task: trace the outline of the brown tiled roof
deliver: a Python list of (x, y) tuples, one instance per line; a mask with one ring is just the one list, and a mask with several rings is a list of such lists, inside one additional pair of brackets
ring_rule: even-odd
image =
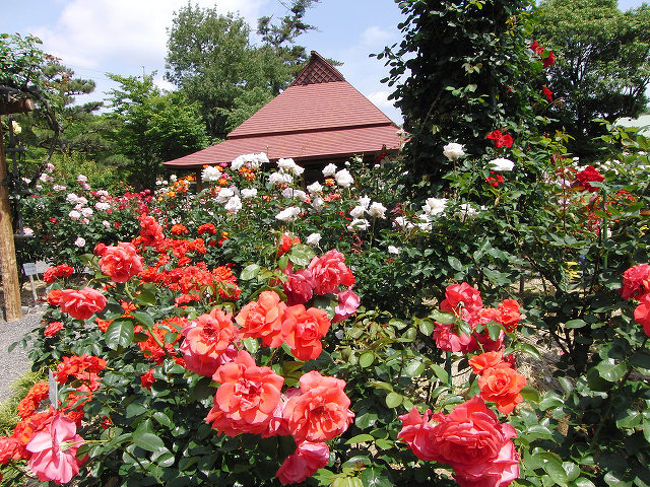
[(337, 156), (343, 157), (370, 152), (380, 152), (382, 148), (397, 149), (401, 141), (397, 135), (398, 127), (385, 115), (358, 91), (346, 81), (340, 73), (318, 54), (312, 51), (312, 56), (308, 64), (289, 87), (230, 133), (225, 141), (204, 150), (164, 163), (168, 167), (199, 167), (205, 164), (213, 164), (230, 161), (241, 154), (264, 151), (270, 159), (285, 157), (304, 160)]

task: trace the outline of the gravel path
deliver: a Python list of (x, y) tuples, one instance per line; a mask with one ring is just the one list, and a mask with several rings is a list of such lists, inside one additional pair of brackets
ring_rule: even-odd
[(0, 402), (7, 400), (11, 396), (11, 391), (10, 387), (11, 383), (30, 370), (30, 363), (27, 357), (27, 349), (23, 349), (20, 345), (16, 346), (10, 354), (7, 348), (13, 343), (21, 340), (24, 334), (36, 327), (40, 326), (41, 313), (33, 312), (32, 313), (24, 315), (22, 319), (8, 323), (0, 319)]

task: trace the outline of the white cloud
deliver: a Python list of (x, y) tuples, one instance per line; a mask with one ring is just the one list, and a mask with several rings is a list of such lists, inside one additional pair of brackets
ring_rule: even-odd
[(376, 49), (380, 49), (390, 41), (393, 36), (393, 33), (389, 31), (378, 26), (371, 26), (366, 28), (361, 35), (361, 41), (363, 45), (370, 46)]
[(393, 107), (393, 101), (388, 100), (388, 96), (390, 95), (390, 91), (385, 91), (381, 90), (383, 91), (378, 91), (370, 93), (367, 96), (368, 99), (379, 108), (386, 107)]
[[(60, 15), (52, 27), (36, 29), (35, 33), (44, 41), (44, 49), (63, 59), (64, 64), (70, 64), (85, 68), (104, 69), (117, 61), (128, 61), (133, 67), (146, 66), (150, 69), (159, 69), (163, 66), (167, 39), (167, 30), (172, 24), (173, 12), (187, 4), (183, 1), (177, 0), (72, 0), (67, 2)], [(267, 0), (249, 0), (245, 2), (238, 0), (220, 0), (217, 8), (220, 13), (237, 12), (254, 26), (262, 6)], [(204, 8), (214, 6), (214, 0), (197, 0), (198, 5)]]

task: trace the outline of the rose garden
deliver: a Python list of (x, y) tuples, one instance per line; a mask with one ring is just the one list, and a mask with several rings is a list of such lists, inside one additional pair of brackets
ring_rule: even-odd
[[(229, 163), (205, 166), (198, 185), (195, 176), (168, 173), (158, 178), (155, 189), (119, 191), (96, 186), (91, 174), (67, 178), (55, 164), (44, 166), (37, 192), (19, 200), (25, 231), (34, 235), (19, 247), (20, 261), (47, 260), (52, 266), (44, 273), (46, 309), (41, 326), (15, 346), (27, 346), (36, 378), (16, 400), (15, 415), (0, 436), (1, 485), (166, 486), (223, 485), (419, 486), (642, 487), (650, 486), (650, 222), (650, 143), (639, 132), (604, 122), (600, 158), (584, 161), (567, 150), (568, 137), (562, 131), (530, 130), (534, 119), (554, 104), (553, 93), (525, 81), (535, 97), (512, 122), (495, 116), (483, 132), (465, 139), (433, 136), (442, 173), (413, 180), (414, 150), (424, 153), (416, 135), (404, 134), (405, 150), (383, 155), (371, 164), (358, 158), (324, 166), (316, 181), (303, 181), (304, 168), (289, 158), (270, 161), (265, 153), (243, 154)], [(521, 34), (521, 54), (539, 77), (556, 61), (553, 52)], [(465, 100), (474, 90), (453, 94)]]

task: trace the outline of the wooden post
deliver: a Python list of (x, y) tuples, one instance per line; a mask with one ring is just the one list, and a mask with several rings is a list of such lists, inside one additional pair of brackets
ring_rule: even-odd
[[(7, 180), (8, 172), (6, 157), (3, 140), (2, 129), (0, 123), (0, 268), (2, 279), (6, 318), (8, 322), (22, 319), (21, 295), (14, 241), (14, 232), (11, 219), (11, 212)], [(0, 100), (0, 114), (25, 113), (34, 110), (34, 103), (31, 99), (15, 100), (9, 97)]]
[(21, 294), (15, 250), (14, 241), (14, 234), (11, 219), (11, 213), (7, 181), (8, 172), (1, 125), (0, 123), (0, 249), (1, 261), (0, 259), (6, 318), (8, 322), (18, 320), (22, 318), (21, 300)]

